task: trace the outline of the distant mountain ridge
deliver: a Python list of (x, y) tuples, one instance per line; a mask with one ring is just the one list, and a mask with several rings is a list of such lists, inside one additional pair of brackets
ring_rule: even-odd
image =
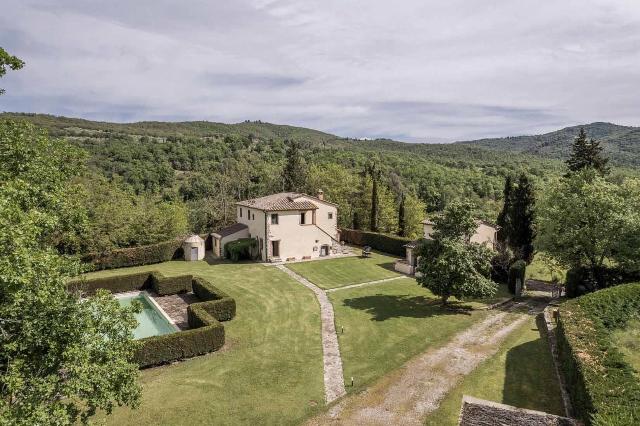
[[(601, 122), (568, 127), (546, 134), (483, 139), (442, 144), (422, 144), (401, 142), (383, 138), (366, 140), (341, 137), (324, 132), (307, 128), (256, 121), (249, 121), (233, 124), (220, 123), (205, 121), (171, 122), (147, 121), (130, 123), (116, 123), (96, 121), (43, 114), (21, 113), (0, 113), (0, 118), (18, 118), (28, 120), (41, 127), (45, 128), (54, 136), (84, 136), (88, 132), (95, 134), (106, 132), (162, 137), (177, 136), (202, 138), (217, 137), (233, 134), (265, 140), (276, 139), (293, 139), (302, 141), (309, 147), (321, 145), (375, 153), (394, 152), (425, 156), (445, 164), (473, 158), (485, 163), (525, 161), (534, 157), (557, 162), (568, 157), (571, 145), (580, 128), (584, 128), (589, 138), (600, 140), (613, 165), (640, 168), (640, 127), (625, 126)], [(517, 154), (519, 158), (503, 156), (505, 152)]]
[(624, 126), (602, 122), (594, 122), (594, 123), (569, 127), (563, 129), (540, 135), (492, 138), (469, 141), (456, 142), (456, 144), (478, 147), (499, 151), (515, 152), (519, 153), (558, 159), (566, 159), (569, 155), (572, 142), (582, 127), (589, 137), (599, 141), (613, 164), (636, 167), (640, 166), (640, 127)]

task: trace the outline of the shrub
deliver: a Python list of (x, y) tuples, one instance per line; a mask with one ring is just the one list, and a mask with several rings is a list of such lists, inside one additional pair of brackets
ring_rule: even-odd
[(167, 241), (155, 244), (137, 247), (119, 249), (104, 253), (92, 253), (85, 255), (82, 259), (83, 262), (91, 264), (95, 270), (111, 269), (159, 263), (183, 257), (182, 239), (174, 239)]
[(161, 296), (175, 294), (184, 292), (188, 292), (192, 290), (192, 276), (190, 275), (167, 277), (155, 271), (152, 275), (152, 286), (156, 293)]
[(576, 415), (588, 424), (601, 425), (631, 425), (640, 424), (640, 384), (632, 368), (612, 342), (611, 334), (614, 330), (625, 327), (629, 319), (640, 318), (640, 283), (623, 285), (598, 291), (565, 303), (561, 308), (556, 332), (558, 340), (558, 355), (569, 389)]
[(636, 271), (629, 271), (616, 267), (605, 267), (593, 269), (582, 267), (571, 268), (567, 273), (565, 286), (567, 295), (570, 298), (578, 297), (597, 290), (640, 280), (640, 272)]
[(402, 257), (406, 255), (405, 247), (404, 246), (412, 241), (411, 239), (397, 236), (365, 231), (349, 229), (341, 229), (340, 234), (340, 238), (347, 243), (362, 246), (369, 246), (377, 250), (394, 255)]
[(196, 276), (193, 281), (193, 292), (204, 302), (196, 304), (220, 321), (224, 321), (229, 320), (235, 317), (236, 309), (236, 305), (235, 300), (223, 292), (216, 288), (207, 281)]
[(253, 238), (242, 238), (237, 240), (229, 242), (224, 245), (225, 257), (235, 262), (242, 259), (246, 259), (249, 260), (255, 258), (256, 253), (258, 246), (258, 241)]
[(517, 260), (509, 267), (508, 276), (508, 288), (511, 294), (515, 294), (516, 290), (516, 281), (519, 280), (524, 287), (526, 268), (526, 262), (523, 260)]

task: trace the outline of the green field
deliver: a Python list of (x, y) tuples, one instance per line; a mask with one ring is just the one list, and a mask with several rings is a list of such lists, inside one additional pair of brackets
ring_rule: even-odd
[(635, 320), (630, 322), (624, 330), (618, 330), (613, 333), (612, 338), (617, 348), (625, 355), (625, 359), (630, 363), (640, 376), (640, 321)]
[[(347, 387), (347, 391), (358, 390), (371, 381), (397, 368), (414, 356), (430, 348), (444, 345), (452, 336), (484, 318), (488, 311), (455, 311), (438, 306), (439, 300), (427, 290), (417, 285), (412, 277), (375, 285), (337, 291), (329, 294), (334, 306), (336, 326), (338, 332), (345, 379), (348, 383), (353, 376), (355, 381), (354, 388)], [(475, 302), (467, 305), (479, 307), (480, 303)], [(340, 332), (344, 326), (344, 333)]]
[(564, 415), (559, 388), (548, 344), (544, 335), (538, 330), (535, 319), (532, 318), (508, 336), (498, 352), (462, 380), (444, 399), (439, 408), (427, 418), (426, 424), (436, 426), (457, 425), (463, 395), (466, 395), (519, 407), (548, 412), (553, 414)]
[[(313, 283), (322, 288), (327, 289), (341, 287), (349, 285), (389, 278), (402, 275), (394, 271), (394, 263), (397, 258), (387, 255), (373, 252), (371, 258), (353, 257), (349, 257), (326, 260), (294, 263), (286, 265), (287, 267), (306, 278)], [(358, 251), (361, 249), (353, 249)]]
[(323, 371), (319, 310), (314, 294), (275, 268), (252, 264), (222, 264), (211, 266), (204, 262), (185, 262), (181, 261), (96, 273), (91, 276), (106, 276), (145, 270), (158, 270), (167, 275), (192, 274), (205, 277), (234, 298), (237, 303), (237, 316), (225, 324), (227, 344), (221, 351), (171, 365), (142, 371), (143, 399), (141, 407), (135, 410), (119, 408), (107, 421), (115, 425), (131, 424), (142, 425), (168, 424), (172, 425), (217, 424), (297, 424), (313, 410), (324, 405)]
[(551, 281), (555, 277), (561, 282), (565, 282), (566, 270), (558, 267), (553, 267), (548, 260), (541, 253), (537, 253), (534, 258), (531, 264), (528, 265), (526, 269), (526, 279), (533, 279), (543, 281)]

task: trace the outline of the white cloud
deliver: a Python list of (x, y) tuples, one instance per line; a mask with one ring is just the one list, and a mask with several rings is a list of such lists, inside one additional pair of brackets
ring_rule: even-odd
[(44, 112), (108, 120), (187, 119), (231, 122), (252, 119), (313, 127), (347, 136), (368, 137), (388, 136), (405, 140), (456, 139), (540, 132), (584, 122), (606, 121), (639, 125), (640, 105), (636, 95), (640, 82), (640, 5), (637, 1), (573, 0), (554, 2), (496, 0), (483, 2), (414, 0), (395, 3), (367, 0), (308, 2), (288, 0), (263, 0), (231, 2), (148, 0), (102, 2), (82, 0), (7, 0), (0, 18), (0, 39), (4, 48), (26, 60), (25, 69), (7, 75), (1, 82), (8, 92), (0, 101), (0, 109)]

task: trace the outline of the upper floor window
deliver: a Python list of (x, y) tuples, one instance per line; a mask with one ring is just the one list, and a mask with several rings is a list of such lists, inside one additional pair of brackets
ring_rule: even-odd
[(328, 212), (328, 218), (329, 220), (333, 219), (333, 212)]
[(243, 210), (241, 207), (239, 210), (239, 217), (242, 218), (243, 216)]
[(276, 213), (272, 213), (271, 216), (271, 224), (276, 225), (278, 224), (278, 214)]
[(251, 218), (251, 220), (255, 220), (255, 214), (252, 213)]
[(247, 213), (247, 219), (250, 220), (251, 220), (251, 212), (248, 208)]
[(306, 216), (306, 212), (301, 212), (300, 215), (300, 224), (303, 225), (307, 222), (305, 222)]

